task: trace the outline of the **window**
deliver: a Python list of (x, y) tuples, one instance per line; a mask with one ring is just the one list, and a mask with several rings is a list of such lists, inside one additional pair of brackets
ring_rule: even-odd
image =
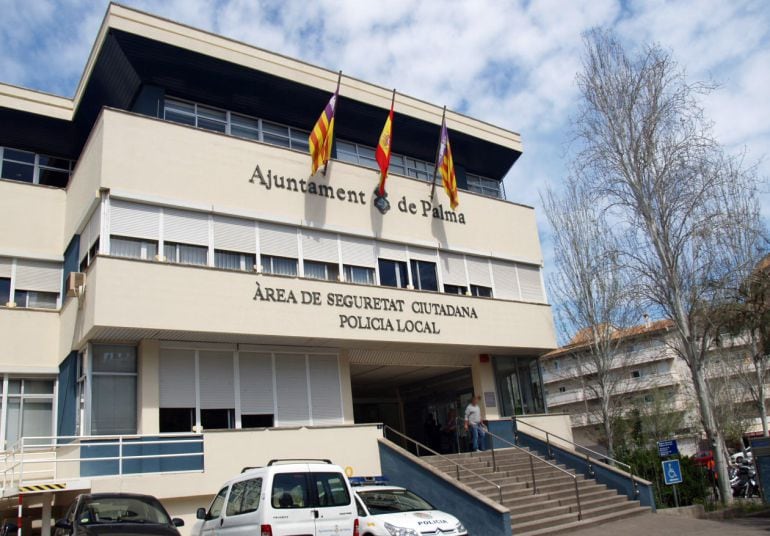
[(444, 292), (452, 294), (465, 295), (467, 291), (467, 288), (463, 286), (444, 284)]
[(225, 487), (220, 490), (217, 495), (212, 502), (209, 508), (207, 515), (207, 519), (214, 519), (219, 517), (221, 513), (227, 493), (228, 489), (229, 488)]
[(350, 504), (350, 496), (342, 474), (338, 473), (312, 473), (316, 486), (316, 490), (319, 507), (325, 507), (344, 506)]
[(261, 256), (262, 272), (275, 275), (293, 276), (297, 276), (297, 269), (298, 263), (297, 259), (294, 259), (275, 256), (263, 255)]
[(500, 401), (501, 414), (507, 416), (543, 413), (545, 407), (538, 359), (534, 357), (493, 356), (493, 364), (497, 386), (497, 390)]
[(245, 271), (252, 271), (256, 262), (256, 258), (254, 254), (236, 252), (220, 250), (215, 250), (215, 266), (222, 269)]
[(471, 295), (479, 297), (485, 297), (492, 298), (492, 288), (484, 286), (476, 285), (470, 285)]
[(0, 147), (0, 177), (11, 180), (60, 187), (66, 187), (69, 180), (72, 164), (71, 160), (60, 158), (5, 147)]
[(17, 307), (35, 308), (56, 309), (59, 294), (55, 292), (47, 292), (20, 290), (16, 289), (15, 292), (15, 296), (14, 300)]
[(110, 251), (112, 255), (122, 257), (135, 258), (149, 260), (153, 260), (157, 256), (158, 246), (156, 241), (138, 239), (125, 237), (111, 236), (110, 241)]
[(498, 198), (502, 198), (501, 191), (501, 182), (476, 175), (468, 173), (466, 175), (468, 190), (474, 192), (485, 195)]
[(203, 428), (207, 430), (215, 429), (234, 429), (235, 427), (234, 409), (229, 408), (227, 409), (201, 409), (201, 424)]
[(242, 428), (269, 428), (274, 426), (274, 414), (241, 414), (241, 424)]
[(167, 262), (183, 264), (200, 265), (207, 265), (208, 248), (204, 246), (199, 246), (184, 244), (169, 242), (164, 242), (164, 255)]
[(559, 392), (562, 393), (566, 392), (566, 387), (562, 386), (561, 385), (558, 389)]
[(402, 288), (406, 288), (409, 284), (408, 279), (408, 272), (406, 262), (384, 259), (378, 259), (380, 280), (380, 284), (386, 286)]
[(10, 301), (10, 278), (0, 278), (0, 306), (5, 305)]
[(110, 435), (135, 434), (137, 427), (137, 377), (136, 348), (132, 346), (114, 345), (92, 345), (92, 374), (93, 378), (91, 404), (91, 433), (95, 435)]
[(308, 507), (310, 505), (309, 498), (309, 493), (306, 473), (279, 473), (274, 475), (271, 496), (271, 501), (273, 508), (283, 509)]
[(631, 377), (635, 379), (641, 378), (642, 376), (641, 371), (639, 370), (635, 370), (631, 372)]
[(305, 260), (304, 263), (304, 276), (308, 278), (335, 281), (338, 279), (338, 265), (336, 264)]
[(83, 272), (88, 268), (95, 258), (99, 251), (99, 238), (96, 238), (95, 242), (91, 246), (82, 259), (79, 266), (80, 271)]
[(438, 289), (436, 270), (436, 263), (425, 261), (412, 259), (410, 262), (412, 274), (412, 280), (414, 288), (421, 290), (437, 291)]
[[(48, 379), (24, 379), (10, 378), (8, 384), (6, 415), (6, 448), (11, 448), (23, 437), (49, 437), (53, 435), (53, 406), (54, 380)], [(34, 444), (47, 444), (49, 440), (42, 439), (34, 441)]]
[(374, 268), (348, 265), (344, 265), (343, 268), (345, 281), (353, 283), (368, 285), (375, 285), (375, 272)]
[(227, 500), (226, 515), (229, 516), (239, 515), (256, 511), (259, 506), (260, 497), (262, 485), (262, 478), (256, 478), (234, 483), (232, 486)]
[(167, 408), (161, 407), (159, 410), (159, 431), (162, 433), (168, 433), (191, 432), (195, 424), (195, 408)]

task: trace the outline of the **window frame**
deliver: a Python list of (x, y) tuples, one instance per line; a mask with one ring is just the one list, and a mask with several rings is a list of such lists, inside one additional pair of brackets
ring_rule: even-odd
[[(67, 158), (55, 156), (17, 148), (5, 146), (0, 146), (0, 178), (8, 180), (30, 184), (41, 185), (40, 179), (41, 171), (47, 170), (57, 172), (66, 172), (67, 176), (67, 182), (62, 186), (43, 184), (42, 185), (60, 188), (64, 188), (68, 185), (72, 175), (73, 165), (73, 160)], [(16, 179), (3, 176), (2, 172), (4, 163), (6, 160), (10, 163), (24, 165), (32, 167), (32, 180), (30, 181)], [(8, 157), (6, 157), (6, 150), (33, 154), (33, 162), (25, 162)], [(68, 164), (66, 169), (46, 164), (41, 164), (41, 157), (65, 161)]]

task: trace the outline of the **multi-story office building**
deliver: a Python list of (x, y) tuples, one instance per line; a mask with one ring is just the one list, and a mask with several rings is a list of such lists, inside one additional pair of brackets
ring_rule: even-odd
[[(459, 185), (459, 206), (453, 211), (439, 185), (431, 201), (431, 185), (442, 107), (400, 94), (396, 96), (388, 212), (383, 215), (372, 203), (378, 177), (373, 153), (390, 105), (390, 90), (343, 76), (336, 116), (336, 142), (328, 170), (311, 176), (307, 136), (336, 86), (337, 73), (123, 7), (110, 5), (73, 99), (0, 84), (0, 320), (2, 391), (0, 438), (6, 451), (5, 498), (36, 473), (68, 482), (67, 489), (146, 491), (162, 497), (174, 514), (190, 515), (233, 472), (278, 456), (328, 457), (357, 474), (378, 474), (377, 438), (382, 436), (381, 422), (420, 440), (428, 413), (444, 423), (450, 409), (461, 409), (474, 392), (481, 395), (487, 420), (503, 419), (514, 412), (542, 413), (543, 403), (537, 357), (556, 345), (541, 275), (542, 258), (533, 209), (505, 199), (501, 181), (523, 151), (518, 134), (457, 113), (446, 113)], [(191, 444), (145, 442), (168, 432)], [(34, 446), (41, 457), (36, 466), (30, 457)]]
[[(692, 455), (709, 445), (699, 445), (703, 437), (690, 369), (686, 362), (675, 350), (676, 342), (672, 322), (664, 320), (645, 324), (616, 332), (616, 355), (608, 362), (610, 390), (615, 401), (611, 418), (628, 422), (640, 416), (652, 429), (643, 431), (650, 441), (657, 439), (677, 438), (682, 454)], [(548, 411), (570, 414), (574, 441), (586, 445), (603, 445), (605, 441), (596, 369), (585, 333), (581, 331), (571, 343), (541, 357), (542, 374)], [(748, 388), (756, 379), (748, 350), (748, 340), (744, 337), (726, 335), (708, 351), (707, 373), (719, 417), (726, 426), (736, 427), (735, 434), (761, 432), (761, 420)], [(666, 430), (673, 435), (664, 438), (654, 436)]]

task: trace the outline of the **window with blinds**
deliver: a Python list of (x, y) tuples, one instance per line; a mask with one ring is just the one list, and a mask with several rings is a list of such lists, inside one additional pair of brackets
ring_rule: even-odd
[(494, 290), (496, 298), (505, 299), (516, 300), (520, 299), (519, 287), (516, 269), (516, 264), (492, 259), (491, 263), (494, 282)]
[(305, 355), (278, 353), (275, 356), (275, 363), (277, 398), (277, 407), (276, 424), (288, 426), (306, 424), (310, 423), (310, 412), (308, 394), (308, 380), (306, 360)]
[(545, 298), (542, 286), (542, 281), (539, 266), (518, 264), (517, 267), (521, 292), (521, 299), (526, 300), (542, 302)]
[(312, 421), (314, 425), (342, 424), (342, 406), (338, 359), (337, 356), (319, 355), (310, 354), (308, 360), (311, 398), (310, 402)]
[(464, 258), (463, 255), (445, 252), (441, 252), (439, 256), (442, 276), (444, 284), (460, 287), (467, 287), (467, 282)]
[(80, 235), (79, 246), (79, 262), (80, 270), (83, 271), (88, 267), (98, 251), (98, 242), (100, 234), (101, 224), (101, 204), (98, 204), (91, 214)]

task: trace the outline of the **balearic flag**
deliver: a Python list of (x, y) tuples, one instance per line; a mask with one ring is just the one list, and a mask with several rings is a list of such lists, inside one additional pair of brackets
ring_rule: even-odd
[(442, 179), (442, 184), (445, 191), (450, 200), (450, 207), (454, 210), (459, 204), (456, 177), (454, 168), (452, 152), (444, 117), (442, 124), (437, 162)]
[(340, 84), (341, 72), (340, 73), (337, 85), (337, 89), (330, 99), (315, 125), (309, 137), (309, 150), (311, 157), (311, 175), (316, 173), (321, 165), (326, 165), (331, 156), (331, 151), (333, 142), (334, 124), (334, 119)]
[(380, 179), (377, 193), (380, 197), (385, 195), (385, 184), (387, 176), (391, 154), (392, 134), (392, 124), (394, 112), (394, 108), (395, 90), (394, 91), (390, 111), (381, 133), (375, 155), (380, 169)]

